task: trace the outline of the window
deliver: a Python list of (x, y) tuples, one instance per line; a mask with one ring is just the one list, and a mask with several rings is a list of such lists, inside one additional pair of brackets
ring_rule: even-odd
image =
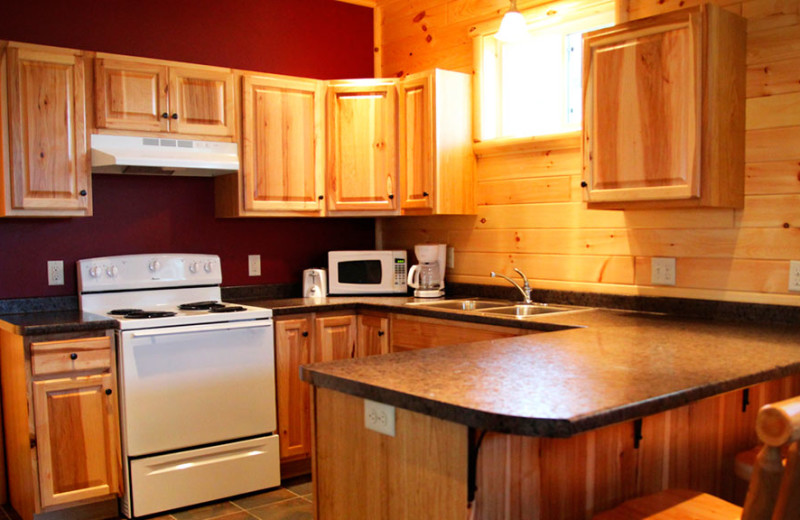
[(596, 2), (562, 2), (527, 12), (529, 39), (522, 42), (500, 42), (494, 38), (494, 31), (476, 37), (477, 75), (478, 87), (476, 91), (479, 122), (476, 128), (479, 140), (507, 137), (539, 136), (580, 130), (582, 114), (582, 33), (614, 24), (614, 1), (601, 0)]

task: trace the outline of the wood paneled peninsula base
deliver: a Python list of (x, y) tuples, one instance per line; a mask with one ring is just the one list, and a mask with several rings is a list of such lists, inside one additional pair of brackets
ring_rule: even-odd
[[(754, 421), (760, 405), (800, 393), (800, 328), (701, 322), (662, 315), (599, 310), (547, 318), (578, 329), (304, 366), (300, 376), (313, 385), (314, 501), (318, 520), (349, 519), (583, 519), (632, 497), (668, 488), (691, 488), (734, 501), (741, 501), (746, 485), (737, 481), (733, 469), (734, 454), (755, 444)], [(387, 436), (365, 428), (364, 407), (365, 398), (395, 406), (395, 436)]]

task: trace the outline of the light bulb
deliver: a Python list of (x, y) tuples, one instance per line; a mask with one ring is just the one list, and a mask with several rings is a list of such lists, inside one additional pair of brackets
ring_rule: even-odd
[(512, 0), (510, 10), (504, 15), (499, 29), (495, 36), (496, 39), (504, 42), (518, 42), (528, 38), (527, 28), (524, 17), (516, 8), (516, 1)]

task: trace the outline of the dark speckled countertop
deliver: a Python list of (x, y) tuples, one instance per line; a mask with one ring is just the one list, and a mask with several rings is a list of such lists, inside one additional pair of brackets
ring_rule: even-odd
[(99, 330), (116, 328), (116, 321), (103, 316), (83, 312), (76, 310), (61, 310), (55, 311), (32, 312), (11, 314), (0, 314), (0, 329), (6, 330), (12, 333), (24, 336)]
[(713, 322), (650, 313), (598, 309), (537, 317), (535, 322), (572, 328), (541, 334), (310, 365), (301, 368), (301, 378), (315, 385), (394, 405), (477, 428), (524, 435), (562, 437), (679, 407), (689, 402), (753, 384), (800, 372), (800, 327)]

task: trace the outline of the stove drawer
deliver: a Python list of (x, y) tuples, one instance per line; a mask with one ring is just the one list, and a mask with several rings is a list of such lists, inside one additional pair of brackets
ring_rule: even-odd
[(69, 372), (98, 371), (109, 370), (111, 366), (111, 337), (101, 337), (31, 343), (31, 368), (33, 376), (39, 376)]

